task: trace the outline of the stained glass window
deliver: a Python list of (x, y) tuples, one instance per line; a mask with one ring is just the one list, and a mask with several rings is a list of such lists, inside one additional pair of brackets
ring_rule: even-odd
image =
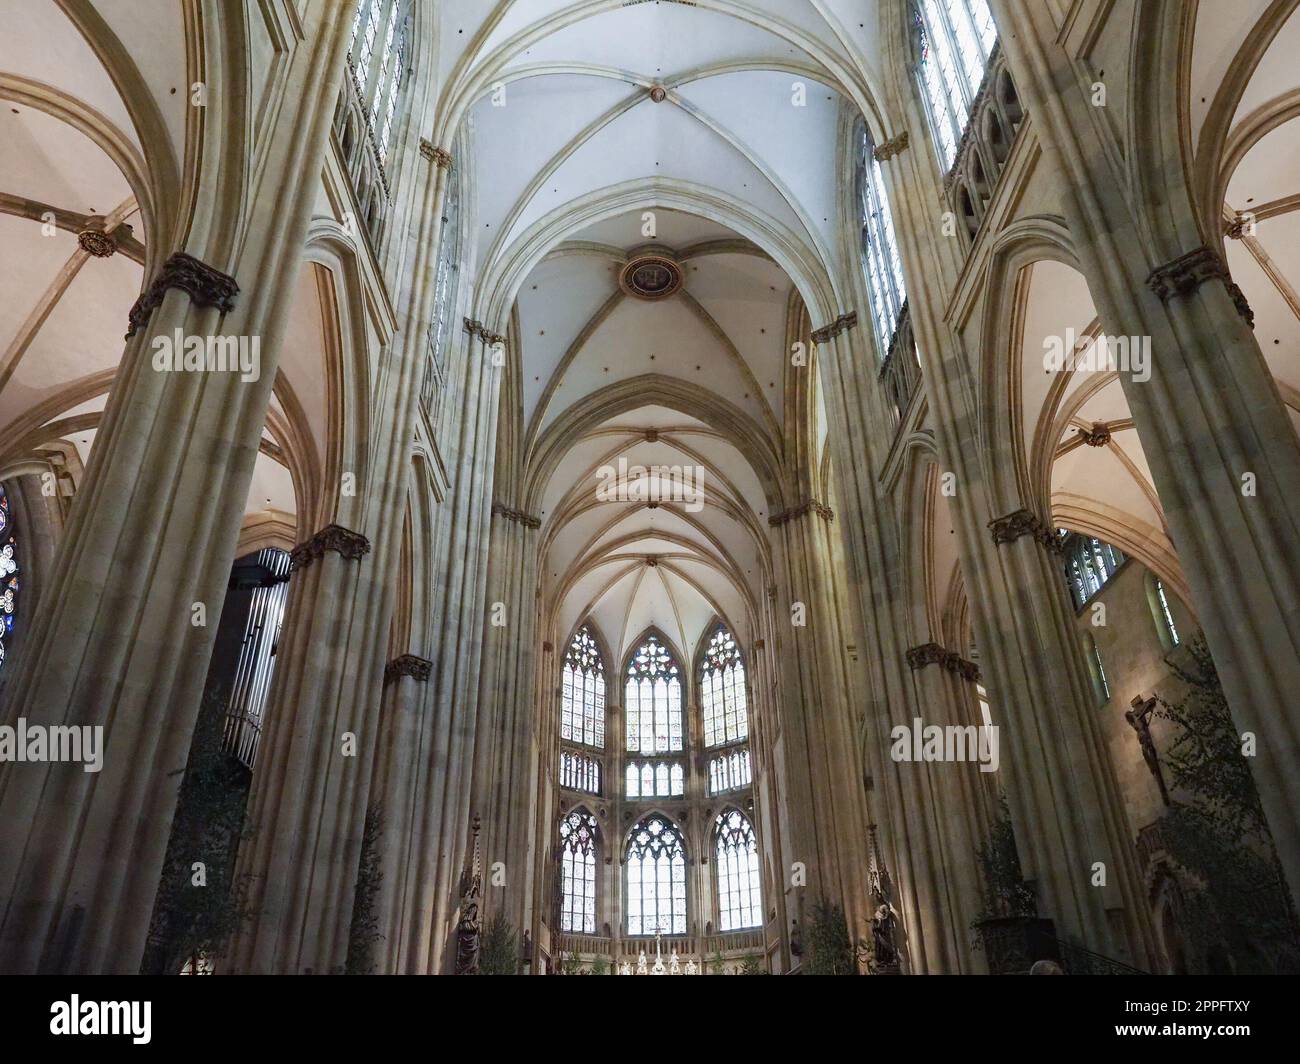
[(683, 751), (681, 671), (679, 667), (659, 637), (651, 633), (635, 652), (628, 665), (624, 704), (627, 726), (627, 751), (651, 754)]
[(879, 162), (875, 157), (875, 149), (865, 125), (860, 123), (858, 134), (857, 182), (861, 250), (868, 286), (879, 356), (883, 359), (890, 347), (906, 303), (906, 292), (894, 226)]
[(677, 797), (684, 794), (684, 768), (680, 763), (663, 761), (658, 763), (633, 761), (628, 763), (625, 772), (625, 797), (632, 798)]
[(1177, 646), (1181, 641), (1172, 615), (1166, 591), (1162, 582), (1157, 577), (1154, 581), (1154, 588), (1158, 604), (1169, 641), (1172, 646)]
[(604, 745), (605, 707), (605, 687), (604, 668), (598, 647), (588, 628), (584, 625), (574, 636), (565, 655), (562, 671), (562, 705), (560, 739), (601, 749)]
[(743, 740), (748, 737), (748, 723), (744, 665), (734, 638), (725, 628), (719, 628), (709, 642), (704, 653), (699, 697), (702, 710), (705, 746), (710, 747)]
[(981, 86), (989, 59), (997, 40), (997, 32), (987, 0), (918, 0), (913, 9), (913, 28), (918, 75), (943, 169), (947, 171), (954, 163), (957, 149), (969, 121), (970, 108)]
[(649, 935), (659, 931), (666, 934), (686, 934), (686, 874), (685, 851), (680, 833), (668, 820), (656, 814), (645, 819), (633, 829), (626, 849), (627, 905), (627, 934), (632, 935)]
[(731, 809), (720, 814), (715, 820), (716, 861), (720, 930), (724, 932), (762, 926), (762, 918), (759, 864), (755, 834), (749, 821), (739, 810)]
[(1093, 685), (1095, 697), (1098, 705), (1103, 705), (1110, 701), (1111, 692), (1099, 649), (1092, 634), (1084, 632), (1081, 639), (1087, 665)]
[(716, 794), (748, 786), (752, 779), (749, 750), (741, 749), (713, 758), (709, 764), (709, 774), (710, 794)]
[(1065, 573), (1076, 608), (1082, 608), (1117, 572), (1125, 557), (1117, 548), (1096, 538), (1084, 536), (1064, 530), (1058, 530), (1064, 561)]
[(453, 334), (452, 322), (456, 311), (461, 242), (460, 203), (460, 183), (458, 170), (453, 166), (448, 173), (438, 246), (438, 258), (435, 275), (433, 298), (433, 316), (428, 328), (431, 365), (426, 372), (422, 384), (421, 402), (430, 413), (434, 410), (440, 383), (444, 379), (448, 348)]
[(579, 790), (594, 794), (600, 794), (600, 764), (593, 758), (565, 751), (561, 753), (560, 770), (560, 778), (561, 786), (570, 789)]
[(570, 933), (594, 934), (596, 929), (595, 891), (596, 869), (597, 827), (595, 817), (580, 808), (569, 814), (562, 820), (560, 829), (562, 897), (561, 910), (561, 930)]
[[(401, 89), (405, 80), (405, 68), (410, 29), (410, 0), (359, 0), (353, 22), (349, 52), (357, 87), (367, 114), (370, 130), (381, 165), (386, 162), (390, 135)], [(382, 38), (382, 43), (376, 53), (376, 45)]]
[(19, 583), (19, 569), (17, 557), (17, 547), (9, 505), (9, 501), (4, 489), (0, 486), (0, 668), (4, 666), (9, 639), (13, 630)]

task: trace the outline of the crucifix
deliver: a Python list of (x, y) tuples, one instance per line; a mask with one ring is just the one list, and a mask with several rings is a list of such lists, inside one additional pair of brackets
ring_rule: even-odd
[(1131, 709), (1125, 713), (1125, 718), (1137, 733), (1143, 757), (1158, 786), (1164, 805), (1169, 806), (1169, 797), (1154, 741), (1151, 735), (1150, 720), (1158, 701), (1154, 696), (1144, 701), (1140, 695), (1134, 697), (1131, 702)]

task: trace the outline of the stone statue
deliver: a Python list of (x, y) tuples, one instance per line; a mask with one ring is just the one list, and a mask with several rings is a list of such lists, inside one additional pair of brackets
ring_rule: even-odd
[(479, 969), (481, 873), (481, 859), (479, 839), (481, 828), (481, 819), (476, 815), (472, 822), (472, 842), (461, 880), (461, 915), (457, 925), (456, 959), (454, 973), (458, 975), (477, 974)]
[(895, 942), (896, 917), (888, 904), (881, 904), (876, 910), (871, 923), (876, 971), (884, 972), (897, 972), (901, 963)]
[(477, 974), (480, 942), (479, 909), (477, 902), (467, 902), (463, 909), (462, 916), (457, 927), (457, 948), (455, 974), (460, 975)]
[(1163, 803), (1169, 807), (1170, 801), (1159, 760), (1158, 753), (1150, 731), (1150, 720), (1158, 700), (1153, 696), (1144, 702), (1141, 696), (1135, 696), (1131, 703), (1132, 708), (1125, 713), (1125, 718), (1137, 733), (1143, 757), (1158, 786)]

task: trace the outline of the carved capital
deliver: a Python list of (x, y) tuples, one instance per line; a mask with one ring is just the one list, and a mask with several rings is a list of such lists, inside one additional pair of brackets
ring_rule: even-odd
[(161, 304), (168, 288), (178, 288), (188, 293), (195, 304), (202, 307), (215, 307), (225, 314), (233, 309), (239, 288), (234, 278), (185, 253), (175, 253), (165, 262), (146, 291), (137, 298), (129, 313), (127, 338), (133, 337), (147, 321), (153, 310)]
[(1109, 427), (1104, 422), (1095, 422), (1090, 429), (1079, 429), (1079, 436), (1086, 445), (1092, 447), (1103, 447), (1110, 442), (1112, 435)]
[(875, 148), (873, 154), (875, 160), (879, 162), (885, 162), (907, 149), (911, 143), (908, 130), (904, 130)]
[(825, 343), (856, 325), (858, 321), (857, 311), (851, 311), (841, 315), (827, 325), (813, 331), (810, 336), (813, 342), (820, 345)]
[(913, 671), (932, 664), (938, 664), (945, 670), (971, 682), (978, 682), (981, 675), (978, 666), (972, 662), (936, 643), (931, 642), (914, 647), (908, 650), (905, 655), (906, 662)]
[(358, 560), (370, 551), (370, 545), (366, 537), (336, 524), (330, 524), (315, 534), (310, 539), (294, 548), (290, 555), (291, 571), (297, 571), (308, 567), (327, 552), (335, 552), (346, 560)]
[(1060, 547), (1058, 540), (1050, 528), (1046, 525), (1030, 510), (1022, 508), (1008, 515), (994, 519), (988, 523), (995, 544), (1011, 543), (1025, 536), (1030, 536), (1051, 551), (1059, 553)]
[(464, 329), (471, 334), (490, 346), (498, 344), (505, 345), (508, 339), (503, 335), (491, 332), (480, 321), (466, 317), (463, 321)]
[(421, 156), (427, 160), (433, 162), (437, 168), (442, 169), (449, 168), (452, 162), (452, 157), (448, 151), (434, 145), (429, 141), (422, 138), (420, 142), (419, 149)]
[(795, 506), (769, 517), (769, 526), (777, 527), (804, 516), (813, 513), (829, 522), (834, 519), (834, 512), (829, 506), (815, 499), (808, 499)]
[(1243, 292), (1232, 280), (1229, 270), (1220, 255), (1209, 247), (1202, 246), (1152, 271), (1147, 282), (1152, 291), (1165, 303), (1176, 296), (1185, 296), (1194, 292), (1207, 281), (1219, 280), (1223, 282), (1238, 311), (1250, 327), (1254, 328), (1254, 315)]
[(431, 676), (432, 662), (426, 659), (410, 654), (404, 654), (386, 663), (383, 682), (385, 686), (395, 682), (403, 676), (408, 676), (418, 682), (427, 682)]
[(492, 514), (513, 522), (522, 524), (529, 528), (538, 529), (542, 523), (540, 519), (521, 510), (515, 509), (498, 502), (494, 502), (492, 508)]
[(905, 654), (905, 659), (910, 669), (915, 670), (922, 668), (930, 664), (940, 663), (947, 652), (944, 647), (939, 644), (931, 642), (913, 647), (907, 650)]

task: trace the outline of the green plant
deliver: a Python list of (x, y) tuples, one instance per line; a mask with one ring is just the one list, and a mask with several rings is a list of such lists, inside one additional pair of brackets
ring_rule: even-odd
[(225, 751), (222, 743), (227, 707), (217, 697), (206, 697), (201, 704), (185, 768), (180, 779), (178, 797), (141, 968), (143, 974), (177, 974), (189, 960), (219, 955), (229, 938), (254, 913), (247, 903), (251, 876), (234, 873), (239, 843), (251, 834), (244, 822), (250, 776), (247, 769)]
[(1011, 917), (1032, 917), (1037, 915), (1037, 903), (1033, 888), (1023, 877), (1006, 795), (1000, 793), (998, 814), (992, 824), (986, 841), (977, 854), (977, 860), (980, 868), (985, 908), (975, 919), (975, 926), (989, 919)]
[(593, 975), (606, 975), (611, 974), (612, 968), (612, 964), (604, 959), (598, 957), (593, 963), (590, 972)]
[(806, 938), (806, 959), (803, 966), (804, 973), (815, 975), (857, 975), (855, 952), (848, 933), (846, 917), (840, 905), (821, 899), (814, 904)]
[(751, 955), (743, 958), (740, 963), (738, 974), (745, 975), (763, 975), (768, 973), (762, 968), (760, 956)]
[(382, 805), (378, 803), (367, 809), (363, 829), (362, 844), (354, 895), (347, 956), (343, 974), (353, 975), (374, 974), (373, 946), (384, 937), (379, 933), (378, 922), (377, 896), (383, 876), (379, 846), (383, 829)]
[(487, 923), (479, 953), (479, 974), (488, 975), (515, 975), (518, 971), (519, 961), (518, 932), (502, 913), (497, 913)]
[(1186, 644), (1186, 664), (1171, 660), (1171, 666), (1187, 691), (1175, 704), (1157, 696), (1157, 716), (1170, 722), (1175, 731), (1162, 760), (1170, 771), (1171, 792), (1177, 795), (1160, 824), (1163, 843), (1170, 856), (1199, 882), (1184, 881), (1185, 916), (1182, 925), (1204, 967), (1212, 953), (1226, 945), (1238, 962), (1238, 971), (1293, 972), (1300, 968), (1300, 943), (1296, 915), (1259, 795), (1210, 652), (1201, 636)]
[(709, 962), (710, 974), (717, 975), (725, 974), (725, 964), (723, 956), (720, 950), (717, 950)]

